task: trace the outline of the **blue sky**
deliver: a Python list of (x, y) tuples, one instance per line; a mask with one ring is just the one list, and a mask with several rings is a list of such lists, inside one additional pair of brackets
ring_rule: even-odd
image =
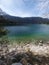
[(48, 18), (49, 16), (49, 0), (0, 0), (0, 8), (7, 13), (14, 16), (27, 17), (35, 16), (36, 17), (44, 17)]

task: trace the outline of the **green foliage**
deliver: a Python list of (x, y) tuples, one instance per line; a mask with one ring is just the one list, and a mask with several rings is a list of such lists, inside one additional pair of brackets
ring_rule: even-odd
[(9, 42), (8, 37), (5, 37), (6, 34), (7, 36), (8, 30), (3, 27), (0, 27), (0, 44), (9, 44)]
[(0, 37), (1, 37), (7, 34), (8, 32), (8, 30), (3, 27), (0, 27)]

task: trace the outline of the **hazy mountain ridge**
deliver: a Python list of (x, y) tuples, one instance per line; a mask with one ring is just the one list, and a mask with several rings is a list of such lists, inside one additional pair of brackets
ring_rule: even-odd
[(25, 18), (19, 17), (11, 16), (7, 14), (0, 9), (0, 24), (3, 25), (20, 25), (33, 24), (49, 24), (49, 19), (48, 18), (36, 17), (23, 17)]

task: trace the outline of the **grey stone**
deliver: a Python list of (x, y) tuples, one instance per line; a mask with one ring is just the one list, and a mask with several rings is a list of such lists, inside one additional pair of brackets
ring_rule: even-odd
[(20, 63), (14, 63), (11, 65), (23, 65)]

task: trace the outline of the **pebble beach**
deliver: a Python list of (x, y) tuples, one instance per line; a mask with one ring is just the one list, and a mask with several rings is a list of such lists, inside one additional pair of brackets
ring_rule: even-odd
[[(48, 42), (45, 44), (43, 44), (43, 41), (39, 41), (38, 44), (32, 44), (35, 42), (33, 42), (26, 44), (15, 44), (11, 45), (11, 44), (6, 45), (8, 44), (2, 45), (4, 44), (0, 45), (0, 65), (40, 65), (38, 64), (43, 65), (49, 65), (49, 42)], [(9, 62), (9, 60), (10, 60), (10, 61)]]

